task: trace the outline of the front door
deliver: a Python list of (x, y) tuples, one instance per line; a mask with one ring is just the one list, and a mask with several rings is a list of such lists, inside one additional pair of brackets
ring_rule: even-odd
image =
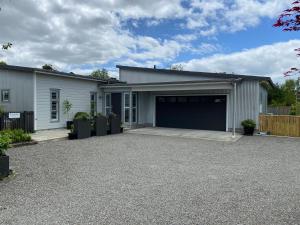
[(122, 97), (121, 93), (112, 93), (111, 96), (111, 107), (112, 107), (111, 109), (112, 113), (116, 114), (121, 120), (122, 116), (121, 118), (122, 108)]

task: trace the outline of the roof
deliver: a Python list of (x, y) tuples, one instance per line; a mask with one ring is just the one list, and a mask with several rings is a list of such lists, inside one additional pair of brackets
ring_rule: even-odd
[(129, 83), (131, 84), (126, 83), (122, 83), (108, 84), (103, 87), (125, 87), (142, 86), (161, 85), (172, 85), (197, 84), (216, 83), (231, 83), (235, 81), (238, 81), (238, 79), (234, 79), (231, 78), (227, 79), (209, 80), (202, 80), (184, 81), (166, 82), (158, 82), (140, 83)]
[(119, 81), (113, 78), (106, 80), (101, 79), (92, 77), (91, 76), (75, 74), (76, 73), (68, 73), (57, 71), (54, 70), (54, 71), (37, 68), (28, 67), (9, 65), (0, 65), (0, 69), (5, 70), (13, 70), (23, 72), (35, 72), (39, 73), (44, 74), (55, 76), (66, 77), (84, 80), (87, 80), (99, 82), (107, 84), (108, 83), (118, 83)]
[(120, 65), (115, 66), (120, 69), (127, 70), (145, 72), (157, 73), (161, 73), (173, 75), (176, 74), (181, 75), (185, 75), (200, 76), (217, 78), (228, 79), (236, 79), (240, 78), (248, 80), (268, 81), (272, 84), (274, 84), (273, 83), (270, 77), (262, 76), (242, 75), (235, 74), (219, 73), (202, 72), (190, 71), (173, 70), (169, 69), (146, 68), (142, 67), (125, 66), (121, 65)]

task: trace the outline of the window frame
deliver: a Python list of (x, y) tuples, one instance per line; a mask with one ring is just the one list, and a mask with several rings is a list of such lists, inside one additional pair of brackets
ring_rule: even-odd
[[(1, 92), (1, 102), (4, 103), (10, 103), (11, 98), (10, 89), (2, 89)], [(4, 92), (8, 92), (8, 100), (4, 100), (4, 96), (5, 96)]]
[[(137, 113), (138, 107), (138, 96), (136, 92), (132, 93), (132, 110), (131, 108), (132, 112), (131, 114), (132, 118), (132, 123), (137, 123), (138, 117), (137, 119), (138, 111)], [(135, 96), (135, 107), (133, 103), (134, 102), (133, 100)], [(135, 109), (135, 113), (133, 113), (134, 111)], [(134, 117), (135, 119), (134, 121), (133, 119)]]
[[(125, 123), (129, 124), (130, 122), (130, 113), (131, 115), (130, 110), (130, 94), (129, 92), (125, 92), (124, 95), (124, 123)], [(128, 121), (126, 121), (126, 111), (128, 111)], [(128, 105), (125, 103), (127, 103), (126, 101), (127, 95), (128, 97)]]
[[(110, 113), (111, 114), (112, 105), (111, 104), (111, 93), (105, 93), (105, 97), (104, 95), (105, 99), (104, 106), (106, 107), (104, 107), (105, 109), (105, 114), (107, 117)], [(107, 102), (107, 96), (109, 96), (109, 102)], [(109, 112), (109, 113), (106, 112), (110, 111)], [(107, 104), (108, 103), (110, 104)]]
[[(50, 89), (50, 121), (53, 122), (59, 122), (60, 120), (60, 90), (58, 89)], [(53, 110), (52, 107), (52, 103), (55, 102), (56, 104), (56, 110)], [(52, 112), (56, 112), (56, 114), (57, 118), (53, 119), (52, 116)], [(53, 99), (52, 97), (52, 93), (56, 93), (56, 99)]]
[[(95, 116), (97, 115), (97, 92), (90, 92), (90, 113), (92, 116), (92, 112), (94, 117)], [(92, 105), (94, 102), (94, 111), (93, 113), (92, 110)], [(94, 96), (94, 100), (92, 100), (92, 96)]]

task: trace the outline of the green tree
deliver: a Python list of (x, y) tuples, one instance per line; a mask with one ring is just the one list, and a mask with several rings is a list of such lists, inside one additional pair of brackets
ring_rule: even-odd
[(54, 71), (55, 69), (54, 70), (53, 65), (49, 64), (46, 64), (42, 66), (42, 69), (47, 70)]
[(292, 80), (286, 80), (284, 84), (275, 84), (275, 86), (273, 87), (264, 83), (263, 86), (267, 89), (268, 93), (268, 100), (271, 105), (276, 106), (290, 106), (296, 103), (296, 89), (297, 81), (290, 79)]
[(103, 68), (104, 69), (100, 70), (99, 69), (94, 71), (89, 75), (94, 78), (102, 79), (106, 80), (104, 79), (109, 79), (110, 77), (107, 70)]
[(183, 71), (184, 68), (182, 64), (175, 64), (173, 65), (172, 65), (170, 69), (172, 70)]

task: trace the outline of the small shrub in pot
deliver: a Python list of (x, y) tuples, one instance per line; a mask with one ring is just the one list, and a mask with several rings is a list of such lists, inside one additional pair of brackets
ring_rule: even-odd
[(243, 126), (244, 130), (244, 135), (247, 135), (251, 136), (255, 133), (254, 132), (256, 125), (255, 121), (250, 119), (248, 119), (243, 121), (242, 121), (241, 125)]
[(76, 135), (77, 139), (81, 139), (90, 137), (91, 135), (91, 130), (90, 117), (88, 113), (84, 112), (79, 112), (75, 114), (74, 119), (74, 134)]
[(11, 140), (8, 135), (2, 135), (4, 134), (0, 135), (0, 178), (3, 177), (7, 177), (9, 174), (9, 156), (6, 155), (6, 152), (10, 145), (11, 141)]
[(95, 117), (95, 123), (94, 121), (95, 131), (95, 135), (98, 136), (102, 136), (107, 135), (107, 126), (108, 122), (107, 117), (103, 115), (100, 113), (98, 113)]
[(66, 127), (70, 130), (73, 123), (74, 122), (70, 120), (70, 111), (72, 107), (72, 103), (70, 103), (70, 102), (67, 98), (63, 103), (64, 114), (67, 115)]

